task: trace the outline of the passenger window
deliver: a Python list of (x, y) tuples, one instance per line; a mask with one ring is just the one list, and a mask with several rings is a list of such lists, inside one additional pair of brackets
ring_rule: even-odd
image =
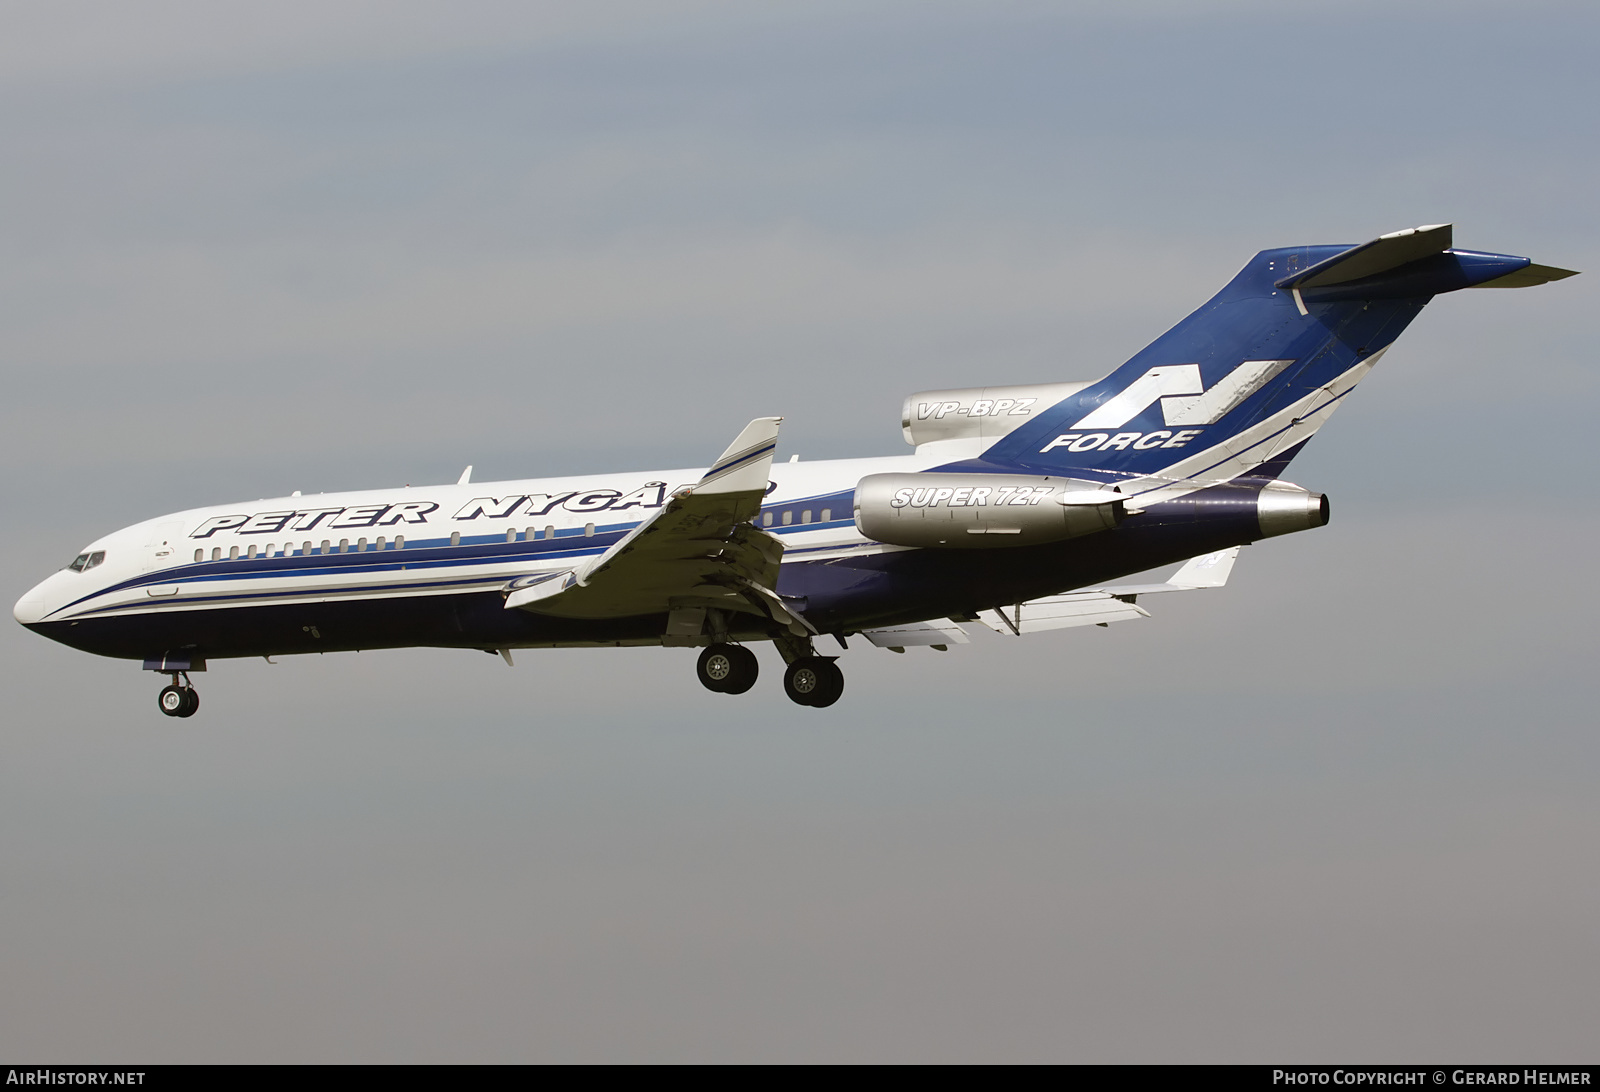
[(553, 525), (548, 525), (545, 529), (544, 536), (547, 539), (552, 539), (557, 535)]
[(826, 523), (831, 521), (831, 509), (826, 509), (821, 510), (820, 518), (820, 522)]
[(385, 536), (380, 536), (375, 540), (374, 549), (379, 552), (384, 551), (386, 540)]
[(194, 556), (194, 562), (202, 562), (204, 554), (204, 549), (202, 548), (196, 550)]
[(762, 514), (761, 520), (764, 527), (771, 527), (773, 524), (773, 514), (770, 510)]
[(511, 543), (517, 541), (517, 532), (515, 528), (507, 529), (506, 536), (506, 542)]
[(326, 555), (331, 552), (331, 540), (322, 540), (319, 551), (321, 554)]
[(404, 535), (397, 535), (395, 539), (393, 548), (397, 550), (403, 549), (405, 544)]
[(459, 546), (461, 541), (461, 532), (453, 532), (450, 541), (451, 546)]
[(365, 552), (367, 548), (368, 542), (365, 537), (358, 538), (357, 547), (357, 552)]
[(801, 523), (804, 524), (809, 524), (812, 520), (812, 512), (809, 510), (802, 510)]
[(257, 546), (253, 544), (248, 547), (247, 558), (254, 559), (257, 555)]
[(211, 552), (211, 561), (219, 561), (221, 556), (221, 551), (220, 547), (214, 547)]
[(791, 525), (793, 521), (793, 510), (787, 510), (782, 513), (781, 523), (786, 526)]
[(237, 560), (239, 556), (239, 547), (237, 546), (230, 547), (228, 556), (229, 560)]
[(295, 545), (291, 542), (284, 543), (283, 556), (287, 557), (295, 554)]
[(307, 556), (311, 555), (313, 551), (313, 542), (307, 541), (302, 543), (301, 554)]
[(595, 535), (596, 527), (595, 523), (589, 523), (585, 525), (584, 532), (585, 537), (592, 537)]

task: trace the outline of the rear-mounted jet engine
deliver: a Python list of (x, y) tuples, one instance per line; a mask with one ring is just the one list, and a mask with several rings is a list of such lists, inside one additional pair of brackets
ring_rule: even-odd
[(864, 537), (900, 546), (957, 549), (989, 549), (1050, 543), (1114, 528), (1129, 514), (1121, 494), (1093, 483), (1052, 476), (923, 473), (870, 475), (860, 480), (855, 492), (855, 522)]

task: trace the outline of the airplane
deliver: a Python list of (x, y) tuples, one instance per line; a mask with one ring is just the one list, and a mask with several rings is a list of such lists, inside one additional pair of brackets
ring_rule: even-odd
[[(1286, 467), (1433, 296), (1467, 288), (1535, 286), (1576, 274), (1523, 257), (1455, 249), (1449, 223), (1393, 232), (1359, 245), (1307, 245), (1261, 251), (1213, 298), (1102, 380), (923, 391), (905, 399), (901, 425), (912, 454), (852, 460), (774, 462), (781, 417), (753, 419), (709, 468), (472, 483), (470, 465), (454, 485), (287, 497), (191, 509), (141, 522), (98, 539), (17, 601), (13, 617), (32, 631), (87, 653), (134, 660), (170, 681), (157, 696), (162, 714), (192, 717), (200, 701), (190, 677), (214, 660), (417, 646), (478, 649), (512, 662), (512, 650), (552, 647), (699, 646), (698, 680), (713, 693), (747, 693), (759, 676), (752, 644), (771, 641), (785, 664), (785, 694), (802, 707), (828, 708), (842, 696), (844, 673), (817, 642), (829, 636), (845, 651), (852, 636), (891, 651), (965, 643), (972, 622), (1009, 636), (1147, 617), (1140, 596), (1222, 586), (1242, 545), (1327, 524), (1328, 498), (1282, 479)], [(1105, 583), (1180, 561), (1184, 567), (1164, 584)]]

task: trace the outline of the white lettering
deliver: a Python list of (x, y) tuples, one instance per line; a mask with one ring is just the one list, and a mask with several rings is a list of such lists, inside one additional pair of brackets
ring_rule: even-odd
[(602, 510), (609, 507), (621, 494), (616, 490), (594, 490), (575, 495), (563, 504), (566, 509), (577, 512), (589, 512)]
[(294, 516), (293, 511), (256, 514), (246, 524), (239, 528), (239, 534), (279, 533)]
[(482, 515), (491, 518), (508, 518), (527, 498), (521, 494), (505, 498), (479, 497), (470, 501), (459, 510), (453, 518), (459, 520), (475, 519)]
[(437, 510), (438, 506), (435, 502), (404, 502), (391, 507), (388, 513), (379, 520), (380, 525), (389, 526), (401, 523), (425, 523), (427, 514)]
[(379, 517), (386, 511), (388, 505), (368, 505), (347, 508), (330, 522), (329, 526), (339, 528), (369, 527), (374, 525)]
[(624, 496), (612, 507), (614, 511), (636, 506), (657, 508), (662, 506), (664, 499), (665, 483), (659, 482), (652, 482), (631, 493)]
[(212, 518), (206, 521), (188, 537), (195, 538), (202, 538), (209, 537), (218, 530), (225, 530), (239, 527), (248, 521), (249, 515), (226, 515)]

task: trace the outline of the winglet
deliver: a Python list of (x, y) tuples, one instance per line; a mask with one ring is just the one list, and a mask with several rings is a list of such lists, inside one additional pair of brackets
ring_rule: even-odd
[(1194, 558), (1185, 563), (1168, 582), (1177, 589), (1195, 589), (1221, 587), (1226, 584), (1241, 547), (1234, 547), (1229, 549)]
[(781, 417), (763, 417), (751, 421), (705, 474), (693, 491), (698, 494), (749, 492), (766, 493)]

